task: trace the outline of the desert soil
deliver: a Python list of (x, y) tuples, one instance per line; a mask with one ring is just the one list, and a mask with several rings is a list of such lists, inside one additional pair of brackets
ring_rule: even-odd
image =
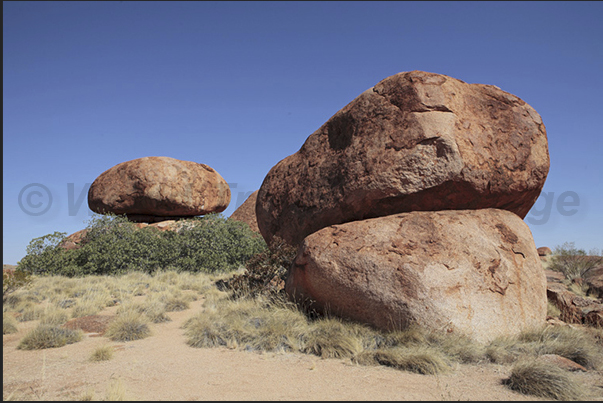
[[(21, 322), (18, 333), (3, 335), (3, 400), (80, 400), (85, 396), (98, 400), (109, 399), (112, 393), (120, 391), (126, 400), (501, 400), (542, 400), (514, 392), (502, 385), (501, 381), (509, 375), (509, 367), (491, 364), (477, 365), (460, 365), (449, 373), (435, 376), (410, 373), (389, 368), (360, 366), (343, 359), (321, 359), (315, 356), (293, 353), (261, 353), (222, 348), (195, 348), (187, 346), (181, 325), (196, 312), (203, 309), (201, 299), (191, 303), (189, 310), (167, 313), (173, 321), (150, 325), (153, 334), (145, 339), (127, 342), (114, 342), (96, 333), (86, 333), (82, 341), (58, 348), (30, 351), (16, 349), (20, 339), (39, 321)], [(88, 359), (95, 349), (104, 345), (114, 346), (114, 356), (109, 361), (93, 362)], [(114, 316), (117, 307), (108, 307), (100, 315)]]

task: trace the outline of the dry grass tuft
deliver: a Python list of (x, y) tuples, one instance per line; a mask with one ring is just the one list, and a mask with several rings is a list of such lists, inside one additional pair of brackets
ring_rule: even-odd
[(109, 325), (104, 335), (114, 341), (132, 341), (148, 337), (151, 333), (147, 323), (147, 319), (142, 314), (137, 311), (132, 309), (118, 314), (114, 320)]
[(17, 324), (17, 320), (12, 315), (5, 312), (3, 312), (3, 334), (10, 334), (15, 333), (18, 331)]
[(83, 336), (83, 332), (80, 330), (76, 330), (68, 329), (52, 325), (47, 325), (41, 324), (29, 332), (22, 338), (17, 347), (18, 349), (29, 350), (36, 350), (41, 349), (61, 347), (67, 344), (71, 344), (80, 341)]
[(537, 361), (531, 361), (524, 360), (516, 363), (512, 368), (510, 377), (502, 382), (508, 387), (513, 390), (523, 394), (532, 395), (548, 399), (561, 400), (579, 400), (583, 397), (581, 385), (575, 382), (567, 372), (555, 366), (545, 363)]
[(109, 360), (113, 357), (114, 351), (113, 347), (108, 345), (104, 345), (99, 347), (94, 350), (90, 357), (90, 361), (96, 362)]

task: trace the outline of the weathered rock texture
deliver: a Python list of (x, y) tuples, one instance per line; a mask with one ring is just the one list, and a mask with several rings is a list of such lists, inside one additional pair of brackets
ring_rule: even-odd
[(586, 298), (579, 296), (568, 290), (564, 284), (548, 282), (546, 291), (548, 300), (552, 302), (560, 311), (560, 319), (567, 323), (585, 324), (595, 327), (603, 328), (603, 300), (594, 300), (590, 298)]
[(512, 211), (523, 219), (539, 196), (549, 170), (548, 144), (545, 127), (538, 113), (521, 99), (494, 86), (468, 83), (444, 75), (415, 71), (396, 74), (383, 80), (364, 92), (333, 116), (309, 137), (298, 152), (282, 160), (270, 170), (259, 189), (256, 210), (259, 229), (268, 243), (276, 235), (295, 245), (308, 235), (329, 225), (411, 211), (427, 211), (496, 208)]
[(244, 203), (240, 206), (231, 214), (230, 219), (243, 222), (249, 225), (252, 230), (259, 233), (260, 232), (257, 224), (256, 213), (256, 202), (257, 198), (258, 190), (256, 190), (246, 199)]
[(426, 212), (412, 212), (330, 226), (308, 236), (299, 247), (298, 254), (286, 280), (286, 291), (293, 299), (319, 311), (369, 324), (381, 329), (403, 329), (412, 324), (438, 331), (461, 332), (481, 342), (486, 342), (498, 336), (516, 334), (523, 329), (544, 324), (546, 316), (546, 281), (529, 228), (518, 216), (508, 211), (496, 209)]
[(224, 211), (230, 202), (230, 188), (223, 178), (212, 168), (204, 164), (165, 157), (145, 157), (121, 163), (102, 173), (91, 185), (88, 195), (88, 204), (92, 211), (103, 214), (111, 212), (117, 214), (126, 214), (131, 220), (151, 222), (157, 221), (156, 217), (182, 217), (195, 216)]

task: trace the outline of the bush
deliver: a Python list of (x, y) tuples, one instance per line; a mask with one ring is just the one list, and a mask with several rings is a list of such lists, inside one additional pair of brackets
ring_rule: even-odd
[(292, 264), (296, 254), (296, 248), (292, 247), (276, 236), (269, 248), (251, 257), (247, 262), (245, 272), (242, 274), (234, 275), (230, 280), (219, 280), (216, 284), (220, 290), (231, 291), (233, 298), (255, 298), (259, 296), (275, 297), (283, 293), (286, 274)]
[(65, 233), (57, 232), (32, 240), (27, 248), (27, 254), (18, 264), (18, 268), (24, 272), (45, 275), (51, 274), (68, 276), (101, 275), (112, 275), (125, 273), (131, 270), (153, 273), (162, 268), (170, 267), (178, 271), (203, 272), (213, 273), (235, 270), (244, 265), (250, 257), (265, 250), (266, 245), (262, 237), (253, 231), (244, 223), (227, 219), (219, 214), (210, 214), (203, 217), (184, 220), (180, 222), (181, 228), (176, 231), (160, 231), (152, 227), (139, 229), (123, 216), (105, 215), (94, 216), (89, 222), (79, 248), (70, 250), (64, 249), (61, 245), (65, 240)]
[(79, 341), (83, 338), (83, 333), (80, 329), (76, 330), (67, 329), (54, 325), (41, 324), (25, 335), (16, 348), (26, 350), (33, 350), (51, 348), (61, 347), (67, 344), (71, 344)]
[(587, 272), (603, 263), (603, 258), (597, 250), (591, 251), (589, 256), (583, 249), (577, 249), (573, 242), (566, 242), (562, 245), (556, 247), (549, 265), (549, 269), (561, 272), (565, 275), (566, 279), (571, 280), (584, 278)]

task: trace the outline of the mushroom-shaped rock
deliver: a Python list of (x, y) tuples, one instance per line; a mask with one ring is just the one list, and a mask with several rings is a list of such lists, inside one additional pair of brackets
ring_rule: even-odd
[(509, 210), (523, 219), (538, 198), (549, 170), (548, 144), (545, 127), (538, 113), (523, 100), (494, 86), (468, 83), (448, 76), (420, 71), (397, 73), (383, 80), (364, 92), (333, 116), (307, 139), (299, 151), (282, 160), (269, 171), (259, 190), (256, 206), (256, 214), (259, 228), (267, 243), (276, 235), (294, 245), (313, 232), (330, 225), (412, 211), (428, 211), (494, 208)]
[[(218, 172), (204, 164), (167, 157), (145, 157), (118, 164), (104, 172), (92, 183), (88, 193), (88, 203), (91, 210), (100, 214), (112, 213), (120, 215), (125, 214), (129, 217), (178, 217), (195, 216), (224, 211), (229, 204), (231, 195), (229, 186)], [(135, 220), (152, 222), (157, 220)]]

